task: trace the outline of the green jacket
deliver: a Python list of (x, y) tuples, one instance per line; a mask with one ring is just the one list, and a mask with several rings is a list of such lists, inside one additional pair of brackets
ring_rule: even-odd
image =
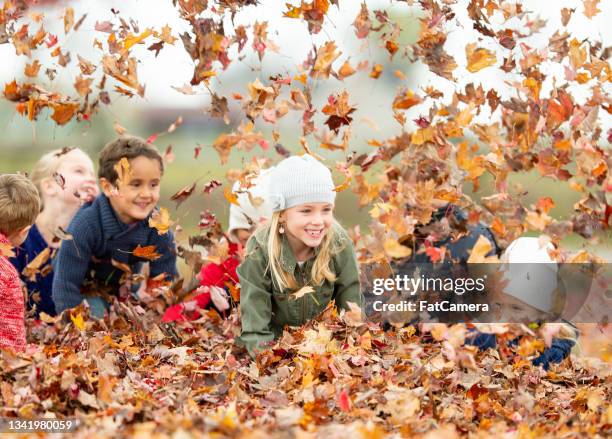
[(315, 257), (310, 258), (300, 268), (285, 236), (283, 236), (281, 255), (281, 263), (286, 271), (293, 273), (299, 284), (298, 289), (308, 284), (316, 291), (295, 299), (290, 295), (296, 291), (281, 290), (272, 279), (271, 271), (268, 265), (268, 255), (266, 245), (269, 229), (259, 230), (247, 243), (247, 256), (237, 269), (241, 288), (240, 304), (242, 332), (239, 342), (245, 345), (252, 356), (267, 343), (281, 335), (285, 325), (294, 326), (302, 325), (323, 311), (333, 298), (338, 308), (349, 309), (347, 302), (353, 302), (363, 308), (364, 301), (360, 289), (358, 269), (355, 251), (352, 242), (345, 231), (340, 226), (334, 225), (335, 236), (334, 248), (339, 250), (332, 256), (331, 267), (336, 276), (336, 281), (332, 283), (326, 280), (322, 284), (317, 286), (310, 282), (310, 273)]

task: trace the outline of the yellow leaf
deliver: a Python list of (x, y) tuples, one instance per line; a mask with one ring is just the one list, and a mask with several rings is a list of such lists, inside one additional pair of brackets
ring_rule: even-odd
[(468, 125), (473, 117), (472, 112), (474, 108), (474, 104), (470, 103), (470, 105), (466, 108), (459, 112), (455, 119), (455, 121), (460, 127), (464, 127)]
[(224, 195), (227, 201), (231, 203), (232, 204), (239, 206), (238, 197), (231, 189), (230, 187), (226, 187), (224, 190)]
[(481, 48), (476, 48), (476, 43), (471, 43), (466, 46), (467, 68), (471, 73), (477, 72), (487, 67), (491, 66), (495, 64), (496, 60), (495, 54), (487, 49)]
[(474, 246), (471, 251), (470, 256), (467, 262), (470, 263), (482, 263), (497, 262), (498, 258), (495, 256), (486, 256), (492, 249), (492, 245), (490, 241), (485, 237), (481, 235)]
[(152, 215), (149, 219), (148, 223), (150, 227), (157, 229), (159, 235), (162, 235), (166, 234), (173, 223), (170, 219), (169, 211), (165, 208), (161, 207), (158, 211), (154, 211)]
[(71, 314), (70, 317), (74, 325), (82, 332), (85, 328), (85, 324), (81, 313), (79, 313), (75, 316)]
[(400, 244), (396, 239), (388, 238), (384, 243), (384, 249), (387, 255), (393, 258), (405, 258), (410, 256), (413, 251), (409, 248)]
[(433, 138), (433, 129), (431, 126), (426, 128), (420, 129), (413, 133), (411, 139), (411, 143), (417, 145), (421, 145), (428, 141), (431, 141)]
[(153, 33), (152, 29), (148, 28), (139, 35), (135, 35), (131, 34), (126, 37), (123, 43), (123, 47), (125, 51), (128, 51), (132, 46), (141, 42), (147, 38), (149, 36), (153, 34)]
[(356, 71), (350, 64), (348, 60), (346, 60), (342, 66), (340, 68), (337, 73), (338, 79), (342, 80), (356, 73)]

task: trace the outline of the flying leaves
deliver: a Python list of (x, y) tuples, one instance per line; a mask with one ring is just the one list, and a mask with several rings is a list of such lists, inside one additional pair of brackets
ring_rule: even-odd
[(165, 208), (162, 207), (157, 210), (154, 210), (151, 216), (148, 221), (149, 226), (156, 229), (159, 235), (165, 235), (169, 230), (173, 223), (170, 219), (169, 211)]

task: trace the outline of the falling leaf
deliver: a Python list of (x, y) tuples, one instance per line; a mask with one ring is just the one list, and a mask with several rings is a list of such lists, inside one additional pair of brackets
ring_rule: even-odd
[(372, 69), (369, 76), (374, 79), (378, 79), (382, 73), (383, 69), (383, 66), (380, 64), (375, 64), (372, 68)]
[(217, 180), (211, 180), (204, 185), (202, 192), (205, 194), (210, 194), (216, 188), (222, 186), (221, 182)]
[(116, 121), (113, 124), (113, 128), (115, 132), (119, 135), (122, 135), (126, 133), (128, 131)]
[(96, 21), (94, 28), (97, 31), (101, 32), (110, 33), (109, 34), (113, 32), (113, 26), (111, 22), (109, 21), (98, 22)]
[(33, 60), (35, 61), (31, 64), (26, 64), (26, 66), (24, 70), (24, 74), (28, 77), (35, 77), (38, 75), (41, 65), (38, 60)]
[(165, 208), (161, 207), (159, 210), (155, 210), (152, 214), (148, 221), (149, 226), (156, 229), (159, 235), (164, 235), (168, 232), (170, 228), (173, 223), (170, 219), (169, 211)]
[(491, 252), (493, 247), (491, 243), (484, 235), (480, 235), (477, 241), (471, 250), (467, 263), (482, 263), (497, 262), (497, 256), (486, 256)]
[(91, 91), (90, 87), (92, 82), (93, 82), (93, 78), (84, 78), (83, 76), (79, 75), (76, 79), (74, 84), (74, 88), (75, 88), (80, 96), (83, 97), (87, 96)]
[(182, 116), (179, 116), (169, 127), (167, 130), (167, 133), (172, 133), (183, 123), (183, 119)]
[(22, 272), (23, 276), (32, 282), (36, 281), (36, 276), (40, 273), (43, 266), (48, 262), (51, 255), (51, 248), (47, 247), (42, 251), (33, 259), (26, 265)]
[(65, 9), (64, 20), (64, 29), (66, 35), (72, 28), (74, 23), (74, 12), (73, 8), (69, 7)]
[(412, 254), (412, 250), (408, 247), (401, 245), (396, 239), (390, 238), (384, 241), (384, 249), (386, 254), (392, 258), (407, 258)]
[(232, 204), (239, 206), (238, 198), (237, 194), (232, 191), (231, 188), (227, 187), (224, 190), (224, 196), (227, 201)]
[(494, 53), (486, 49), (482, 48), (476, 48), (476, 43), (471, 43), (466, 45), (467, 69), (472, 73), (477, 72), (496, 63), (496, 58)]
[(177, 202), (176, 207), (178, 210), (178, 208), (185, 200), (191, 196), (194, 191), (196, 187), (196, 183), (195, 182), (190, 186), (186, 186), (184, 187), (173, 195), (171, 196), (170, 200)]
[(168, 165), (174, 162), (175, 158), (172, 145), (168, 145), (165, 152), (164, 151), (163, 160), (164, 164)]
[(155, 245), (142, 247), (139, 245), (133, 250), (132, 254), (137, 257), (152, 261), (159, 259), (162, 255), (158, 253), (157, 254)]
[(421, 98), (413, 93), (410, 89), (407, 91), (403, 91), (395, 97), (393, 103), (392, 108), (395, 110), (406, 110), (422, 102)]
[(591, 19), (598, 14), (598, 13), (602, 11), (597, 7), (600, 0), (583, 0), (584, 8), (584, 14), (587, 18)]
[(339, 80), (343, 80), (348, 77), (349, 77), (356, 73), (356, 70), (350, 65), (349, 60), (346, 60), (342, 65), (338, 71), (337, 76)]
[(123, 51), (127, 51), (133, 46), (143, 41), (148, 37), (153, 34), (153, 30), (149, 28), (138, 35), (134, 35), (130, 34), (123, 42)]

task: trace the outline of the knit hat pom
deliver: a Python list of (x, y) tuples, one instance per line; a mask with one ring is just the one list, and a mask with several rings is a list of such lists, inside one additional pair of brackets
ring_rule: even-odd
[(334, 204), (336, 193), (330, 170), (312, 156), (306, 154), (302, 156), (292, 156), (280, 162), (276, 167), (271, 175), (269, 201), (274, 212), (280, 211), (303, 204), (320, 202)]

